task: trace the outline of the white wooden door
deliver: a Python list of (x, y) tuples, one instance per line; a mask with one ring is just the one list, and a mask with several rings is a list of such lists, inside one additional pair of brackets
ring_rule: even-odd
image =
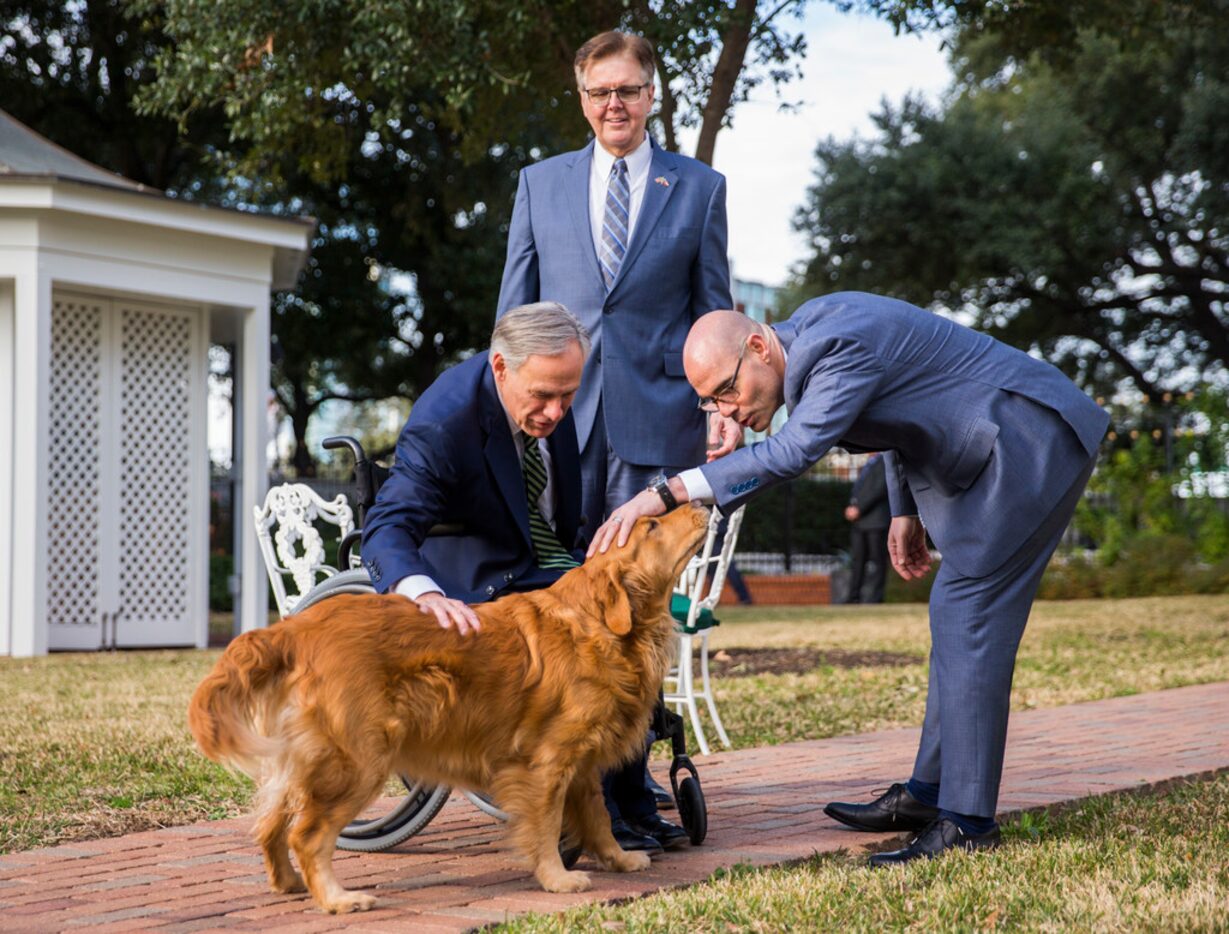
[(49, 648), (54, 649), (195, 645), (204, 627), (207, 466), (204, 454), (204, 333), (202, 316), (188, 309), (56, 293), (53, 303), (51, 467), (48, 550)]

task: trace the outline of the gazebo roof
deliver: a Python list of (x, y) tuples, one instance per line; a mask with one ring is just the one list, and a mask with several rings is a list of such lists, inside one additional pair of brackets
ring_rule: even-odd
[(90, 163), (52, 142), (18, 121), (0, 109), (0, 176), (54, 179), (67, 179), (131, 191), (147, 192), (155, 190)]
[(60, 209), (85, 215), (110, 217), (198, 234), (253, 242), (274, 247), (273, 289), (292, 288), (310, 250), (310, 239), (304, 244), (305, 233), (315, 229), (314, 217), (248, 210), (232, 206), (218, 206), (174, 197), (157, 188), (144, 185), (89, 162), (49, 140), (0, 109), (0, 207), (27, 207)]

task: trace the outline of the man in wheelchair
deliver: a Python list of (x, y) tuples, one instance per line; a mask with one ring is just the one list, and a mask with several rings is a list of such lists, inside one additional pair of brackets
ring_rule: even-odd
[[(401, 594), (465, 637), (481, 638), (478, 618), (468, 604), (490, 601), (505, 593), (545, 588), (583, 560), (586, 543), (582, 536), (580, 459), (571, 409), (590, 347), (589, 335), (579, 321), (559, 303), (539, 302), (508, 311), (495, 325), (488, 354), (478, 354), (445, 372), (418, 398), (397, 443), (395, 463), (366, 517), (362, 542), (362, 561), (377, 591)], [(623, 849), (653, 853), (687, 844), (687, 831), (659, 816), (642, 757), (602, 779), (614, 836)]]

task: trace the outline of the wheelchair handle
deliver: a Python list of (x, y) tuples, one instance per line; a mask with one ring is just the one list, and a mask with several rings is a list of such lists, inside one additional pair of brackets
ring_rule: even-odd
[(364, 526), (367, 511), (374, 504), (376, 491), (371, 464), (360, 442), (352, 436), (340, 435), (323, 439), (322, 446), (326, 449), (335, 449), (348, 448), (354, 460), (356, 491), (356, 499), (355, 503), (357, 523), (360, 529)]

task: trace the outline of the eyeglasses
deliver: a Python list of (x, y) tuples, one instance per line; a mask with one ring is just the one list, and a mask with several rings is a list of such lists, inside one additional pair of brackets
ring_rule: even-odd
[(620, 100), (624, 103), (634, 103), (640, 100), (644, 89), (650, 85), (641, 84), (632, 86), (622, 86), (615, 88), (585, 88), (584, 92), (592, 104), (599, 106), (606, 105), (609, 101), (612, 93), (616, 93)]
[(733, 404), (738, 399), (737, 380), (748, 345), (747, 339), (744, 339), (738, 357), (737, 365), (731, 378), (724, 383), (710, 396), (701, 398), (698, 404), (699, 409), (706, 412), (717, 412), (719, 403)]

